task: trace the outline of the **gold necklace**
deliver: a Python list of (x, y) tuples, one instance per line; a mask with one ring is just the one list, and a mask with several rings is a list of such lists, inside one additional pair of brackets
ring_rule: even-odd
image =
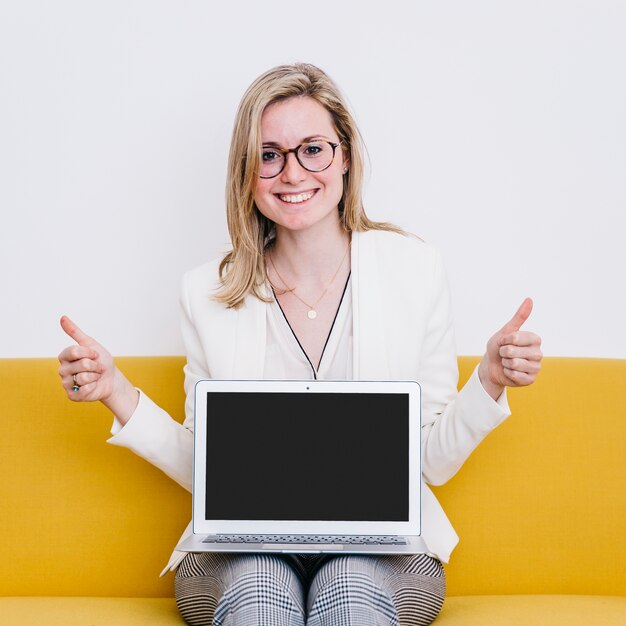
[[(349, 242), (338, 267), (322, 293), (318, 298), (313, 305), (309, 304), (300, 297), (295, 291), (295, 287), (288, 287), (287, 283), (278, 271), (272, 257), (271, 252), (268, 251), (268, 258), (272, 267), (276, 274), (283, 284), (287, 292), (290, 293), (306, 306), (309, 310), (307, 312), (307, 316), (311, 321), (317, 317), (317, 311), (314, 309), (325, 295), (337, 276), (344, 262), (350, 248), (350, 242)], [(273, 288), (277, 288), (273, 284), (270, 279), (270, 283)]]

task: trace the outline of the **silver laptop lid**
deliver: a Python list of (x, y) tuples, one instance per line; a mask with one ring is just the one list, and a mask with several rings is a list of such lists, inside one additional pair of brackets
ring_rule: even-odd
[(195, 424), (193, 518), (194, 534), (277, 534), (420, 535), (420, 478), (421, 474), (420, 417), (420, 387), (414, 382), (329, 381), (228, 381), (207, 380), (197, 383), (195, 397)]

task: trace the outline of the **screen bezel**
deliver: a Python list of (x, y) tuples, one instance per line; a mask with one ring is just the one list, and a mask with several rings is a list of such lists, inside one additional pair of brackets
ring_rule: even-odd
[[(193, 532), (197, 534), (308, 534), (369, 535), (421, 535), (420, 503), (421, 499), (421, 447), (420, 443), (421, 421), (421, 389), (416, 381), (320, 381), (316, 380), (294, 381), (249, 380), (245, 381), (223, 380), (201, 380), (196, 384), (195, 393), (194, 438), (193, 521)], [(364, 521), (258, 520), (206, 520), (204, 511), (206, 484), (206, 439), (207, 393), (220, 392), (290, 393), (303, 394), (326, 393), (362, 393), (407, 394), (409, 399), (409, 484), (413, 486), (409, 491), (409, 521)]]

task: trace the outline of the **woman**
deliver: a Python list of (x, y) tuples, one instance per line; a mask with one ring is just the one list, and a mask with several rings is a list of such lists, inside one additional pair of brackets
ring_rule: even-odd
[[(245, 93), (236, 118), (229, 159), (227, 213), (233, 248), (224, 258), (187, 273), (181, 296), (183, 336), (188, 357), (185, 368), (186, 420), (181, 427), (122, 376), (109, 353), (64, 316), (61, 327), (78, 343), (59, 354), (61, 379), (71, 401), (102, 401), (115, 415), (111, 443), (128, 447), (191, 490), (193, 436), (193, 388), (201, 378), (248, 378), (417, 379), (422, 385), (423, 481), (441, 485), (453, 475), (480, 441), (509, 414), (504, 387), (532, 384), (540, 370), (540, 337), (519, 329), (531, 312), (532, 302), (526, 299), (513, 318), (488, 341), (485, 355), (463, 390), (456, 394), (457, 372), (448, 289), (438, 253), (425, 243), (388, 224), (371, 222), (364, 213), (361, 200), (363, 168), (358, 130), (337, 88), (321, 70), (309, 64), (277, 67), (258, 78)], [(423, 485), (422, 527), (429, 554), (387, 557), (342, 556), (334, 557), (173, 553), (168, 569), (176, 569), (175, 594), (181, 614), (191, 624), (341, 625), (346, 624), (429, 624), (438, 614), (445, 595), (444, 563), (458, 539), (432, 492)]]

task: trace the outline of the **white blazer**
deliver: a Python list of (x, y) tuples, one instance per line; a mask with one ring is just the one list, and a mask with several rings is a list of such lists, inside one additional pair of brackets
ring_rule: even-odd
[[(351, 254), (353, 313), (353, 378), (359, 380), (417, 380), (422, 389), (422, 534), (430, 553), (446, 563), (459, 539), (439, 503), (426, 484), (441, 485), (451, 478), (482, 439), (509, 415), (505, 394), (496, 402), (483, 390), (475, 370), (464, 389), (457, 393), (458, 373), (449, 292), (439, 252), (417, 238), (380, 231), (369, 231), (365, 233), (353, 233)], [(109, 443), (129, 448), (158, 467), (188, 490), (192, 487), (193, 429), (193, 391), (199, 379), (262, 379), (264, 372), (266, 337), (266, 304), (250, 295), (239, 309), (229, 309), (210, 298), (218, 286), (218, 260), (189, 271), (184, 277), (181, 296), (182, 332), (187, 354), (185, 369), (186, 417), (182, 426), (141, 392), (138, 408), (124, 427), (115, 421)], [(185, 554), (174, 551), (164, 572), (176, 568)], [(182, 536), (191, 534), (191, 523)]]

